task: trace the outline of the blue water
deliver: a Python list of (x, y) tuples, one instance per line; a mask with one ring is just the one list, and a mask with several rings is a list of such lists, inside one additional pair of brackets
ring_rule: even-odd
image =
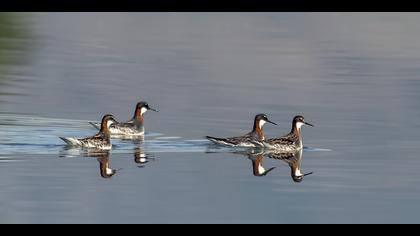
[[(418, 223), (420, 208), (420, 179), (416, 178), (420, 164), (418, 156), (420, 103), (420, 42), (419, 14), (413, 13), (0, 13), (0, 210), (0, 222), (5, 223)], [(265, 176), (255, 176), (254, 161), (259, 151), (216, 147), (205, 140), (203, 136), (233, 136), (249, 132), (256, 113), (264, 113), (279, 126), (265, 125), (266, 137), (276, 137), (289, 132), (293, 116), (300, 114), (316, 127), (303, 127), (303, 140), (305, 147), (300, 160), (301, 173), (312, 173), (299, 182), (293, 181), (289, 159), (279, 160), (263, 155), (262, 165), (266, 170), (276, 167)], [(93, 135), (96, 131), (88, 122), (99, 121), (106, 112), (123, 121), (131, 118), (136, 102), (144, 100), (161, 112), (145, 114), (146, 135), (143, 140), (112, 140), (115, 147), (108, 153), (93, 153), (66, 147), (58, 136), (83, 137)], [(105, 163), (118, 172), (109, 178), (103, 178), (100, 167)]]

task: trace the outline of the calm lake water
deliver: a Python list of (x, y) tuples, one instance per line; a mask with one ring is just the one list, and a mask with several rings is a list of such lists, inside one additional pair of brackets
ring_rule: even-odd
[[(420, 30), (419, 13), (0, 13), (0, 223), (420, 223), (420, 160), (418, 148), (420, 144)], [(267, 137), (281, 136), (289, 131), (293, 116), (301, 114), (316, 127), (303, 127), (305, 150), (299, 160), (303, 173), (314, 172), (299, 182), (292, 181), (290, 162), (240, 150), (215, 147), (204, 139), (204, 135), (231, 136), (248, 132), (251, 128), (254, 115), (263, 112), (280, 126), (265, 125)], [(145, 117), (146, 135), (143, 141), (115, 140), (113, 151), (98, 155), (66, 148), (58, 136), (89, 136), (97, 131), (87, 122), (100, 120), (103, 114), (112, 112), (119, 121), (131, 118), (136, 102), (144, 99), (161, 112), (148, 112)], [(256, 176), (252, 164), (261, 157), (265, 169), (276, 167), (265, 176)], [(100, 168), (107, 164), (118, 172), (110, 178), (103, 178)]]

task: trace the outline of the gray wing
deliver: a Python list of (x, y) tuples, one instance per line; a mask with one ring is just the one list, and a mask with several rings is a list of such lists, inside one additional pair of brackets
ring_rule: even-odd
[(94, 136), (81, 139), (78, 140), (85, 146), (88, 147), (97, 147), (99, 148), (104, 146), (109, 145), (110, 142), (108, 138), (107, 140), (101, 133), (98, 133), (98, 134)]
[(249, 142), (255, 139), (253, 138), (252, 134), (248, 133), (248, 134), (242, 136), (234, 137), (230, 137), (225, 139), (226, 141), (235, 145), (238, 145), (242, 143)]
[(297, 139), (296, 138), (293, 134), (288, 134), (290, 135), (282, 136), (284, 137), (270, 139), (265, 142), (269, 143), (271, 145), (277, 144), (278, 145), (293, 145), (295, 144)]
[(125, 123), (120, 123), (112, 125), (111, 124), (110, 130), (111, 134), (122, 135), (129, 135), (138, 134), (144, 131), (138, 128), (136, 124), (131, 122), (127, 122)]
[(253, 142), (249, 142), (253, 139), (252, 136), (253, 135), (247, 134), (243, 136), (232, 137), (224, 138), (220, 138), (208, 136), (205, 137), (214, 143), (219, 144), (231, 146), (236, 146), (247, 143), (251, 143)]
[(136, 126), (135, 124), (130, 122), (125, 122), (127, 123), (118, 123), (111, 125), (111, 127), (126, 128), (135, 128)]

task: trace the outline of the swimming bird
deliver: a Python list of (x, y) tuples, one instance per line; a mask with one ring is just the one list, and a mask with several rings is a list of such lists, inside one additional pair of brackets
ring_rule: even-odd
[(268, 119), (266, 114), (257, 114), (254, 119), (254, 123), (253, 130), (249, 133), (246, 134), (242, 136), (226, 138), (220, 138), (208, 136), (206, 136), (206, 138), (216, 144), (225, 145), (235, 147), (256, 147), (261, 146), (263, 145), (258, 142), (261, 142), (265, 140), (265, 138), (263, 128), (264, 124), (268, 122), (272, 124), (277, 125), (277, 124), (273, 122)]
[(95, 135), (91, 137), (84, 138), (62, 137), (58, 137), (61, 139), (65, 142), (70, 146), (77, 146), (87, 148), (94, 148), (104, 150), (109, 150), (113, 147), (112, 146), (110, 139), (110, 132), (109, 130), (110, 126), (116, 122), (113, 116), (109, 114), (105, 114), (103, 118), (101, 124), (101, 128), (99, 132)]
[[(139, 136), (144, 135), (144, 115), (146, 111), (151, 110), (157, 112), (159, 112), (158, 111), (150, 107), (148, 103), (143, 101), (138, 103), (137, 103), (133, 118), (126, 122), (117, 122), (110, 126), (110, 134), (112, 135), (131, 136)], [(95, 127), (95, 128), (100, 129), (100, 124), (92, 122), (89, 123)]]
[(256, 144), (256, 145), (261, 144), (259, 145), (264, 145), (265, 148), (291, 152), (292, 151), (296, 151), (302, 149), (303, 147), (302, 139), (301, 134), (301, 127), (304, 125), (308, 125), (313, 127), (313, 125), (306, 122), (305, 121), (303, 116), (298, 115), (293, 118), (292, 125), (292, 129), (290, 133), (284, 136), (277, 138), (267, 139), (269, 140), (257, 143)]

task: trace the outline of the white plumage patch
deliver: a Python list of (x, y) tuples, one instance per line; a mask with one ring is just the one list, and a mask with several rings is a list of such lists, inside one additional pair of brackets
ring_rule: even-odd
[(107, 122), (107, 126), (108, 128), (114, 123), (116, 123), (112, 120), (108, 120)]
[(260, 120), (259, 123), (259, 128), (262, 129), (263, 125), (267, 122), (264, 120)]
[(113, 170), (109, 168), (106, 168), (106, 173), (107, 175), (111, 175), (113, 172)]
[(297, 122), (296, 125), (296, 126), (299, 130), (304, 124), (303, 122)]
[(244, 147), (255, 147), (257, 146), (253, 143), (247, 142), (242, 142), (236, 145), (233, 146)]
[(295, 175), (299, 177), (302, 176), (303, 176), (303, 175), (298, 167), (295, 172)]
[(260, 164), (259, 163), (258, 170), (259, 174), (263, 174), (265, 171), (264, 167)]
[(143, 107), (142, 107), (140, 112), (142, 116), (148, 109), (144, 107)]

